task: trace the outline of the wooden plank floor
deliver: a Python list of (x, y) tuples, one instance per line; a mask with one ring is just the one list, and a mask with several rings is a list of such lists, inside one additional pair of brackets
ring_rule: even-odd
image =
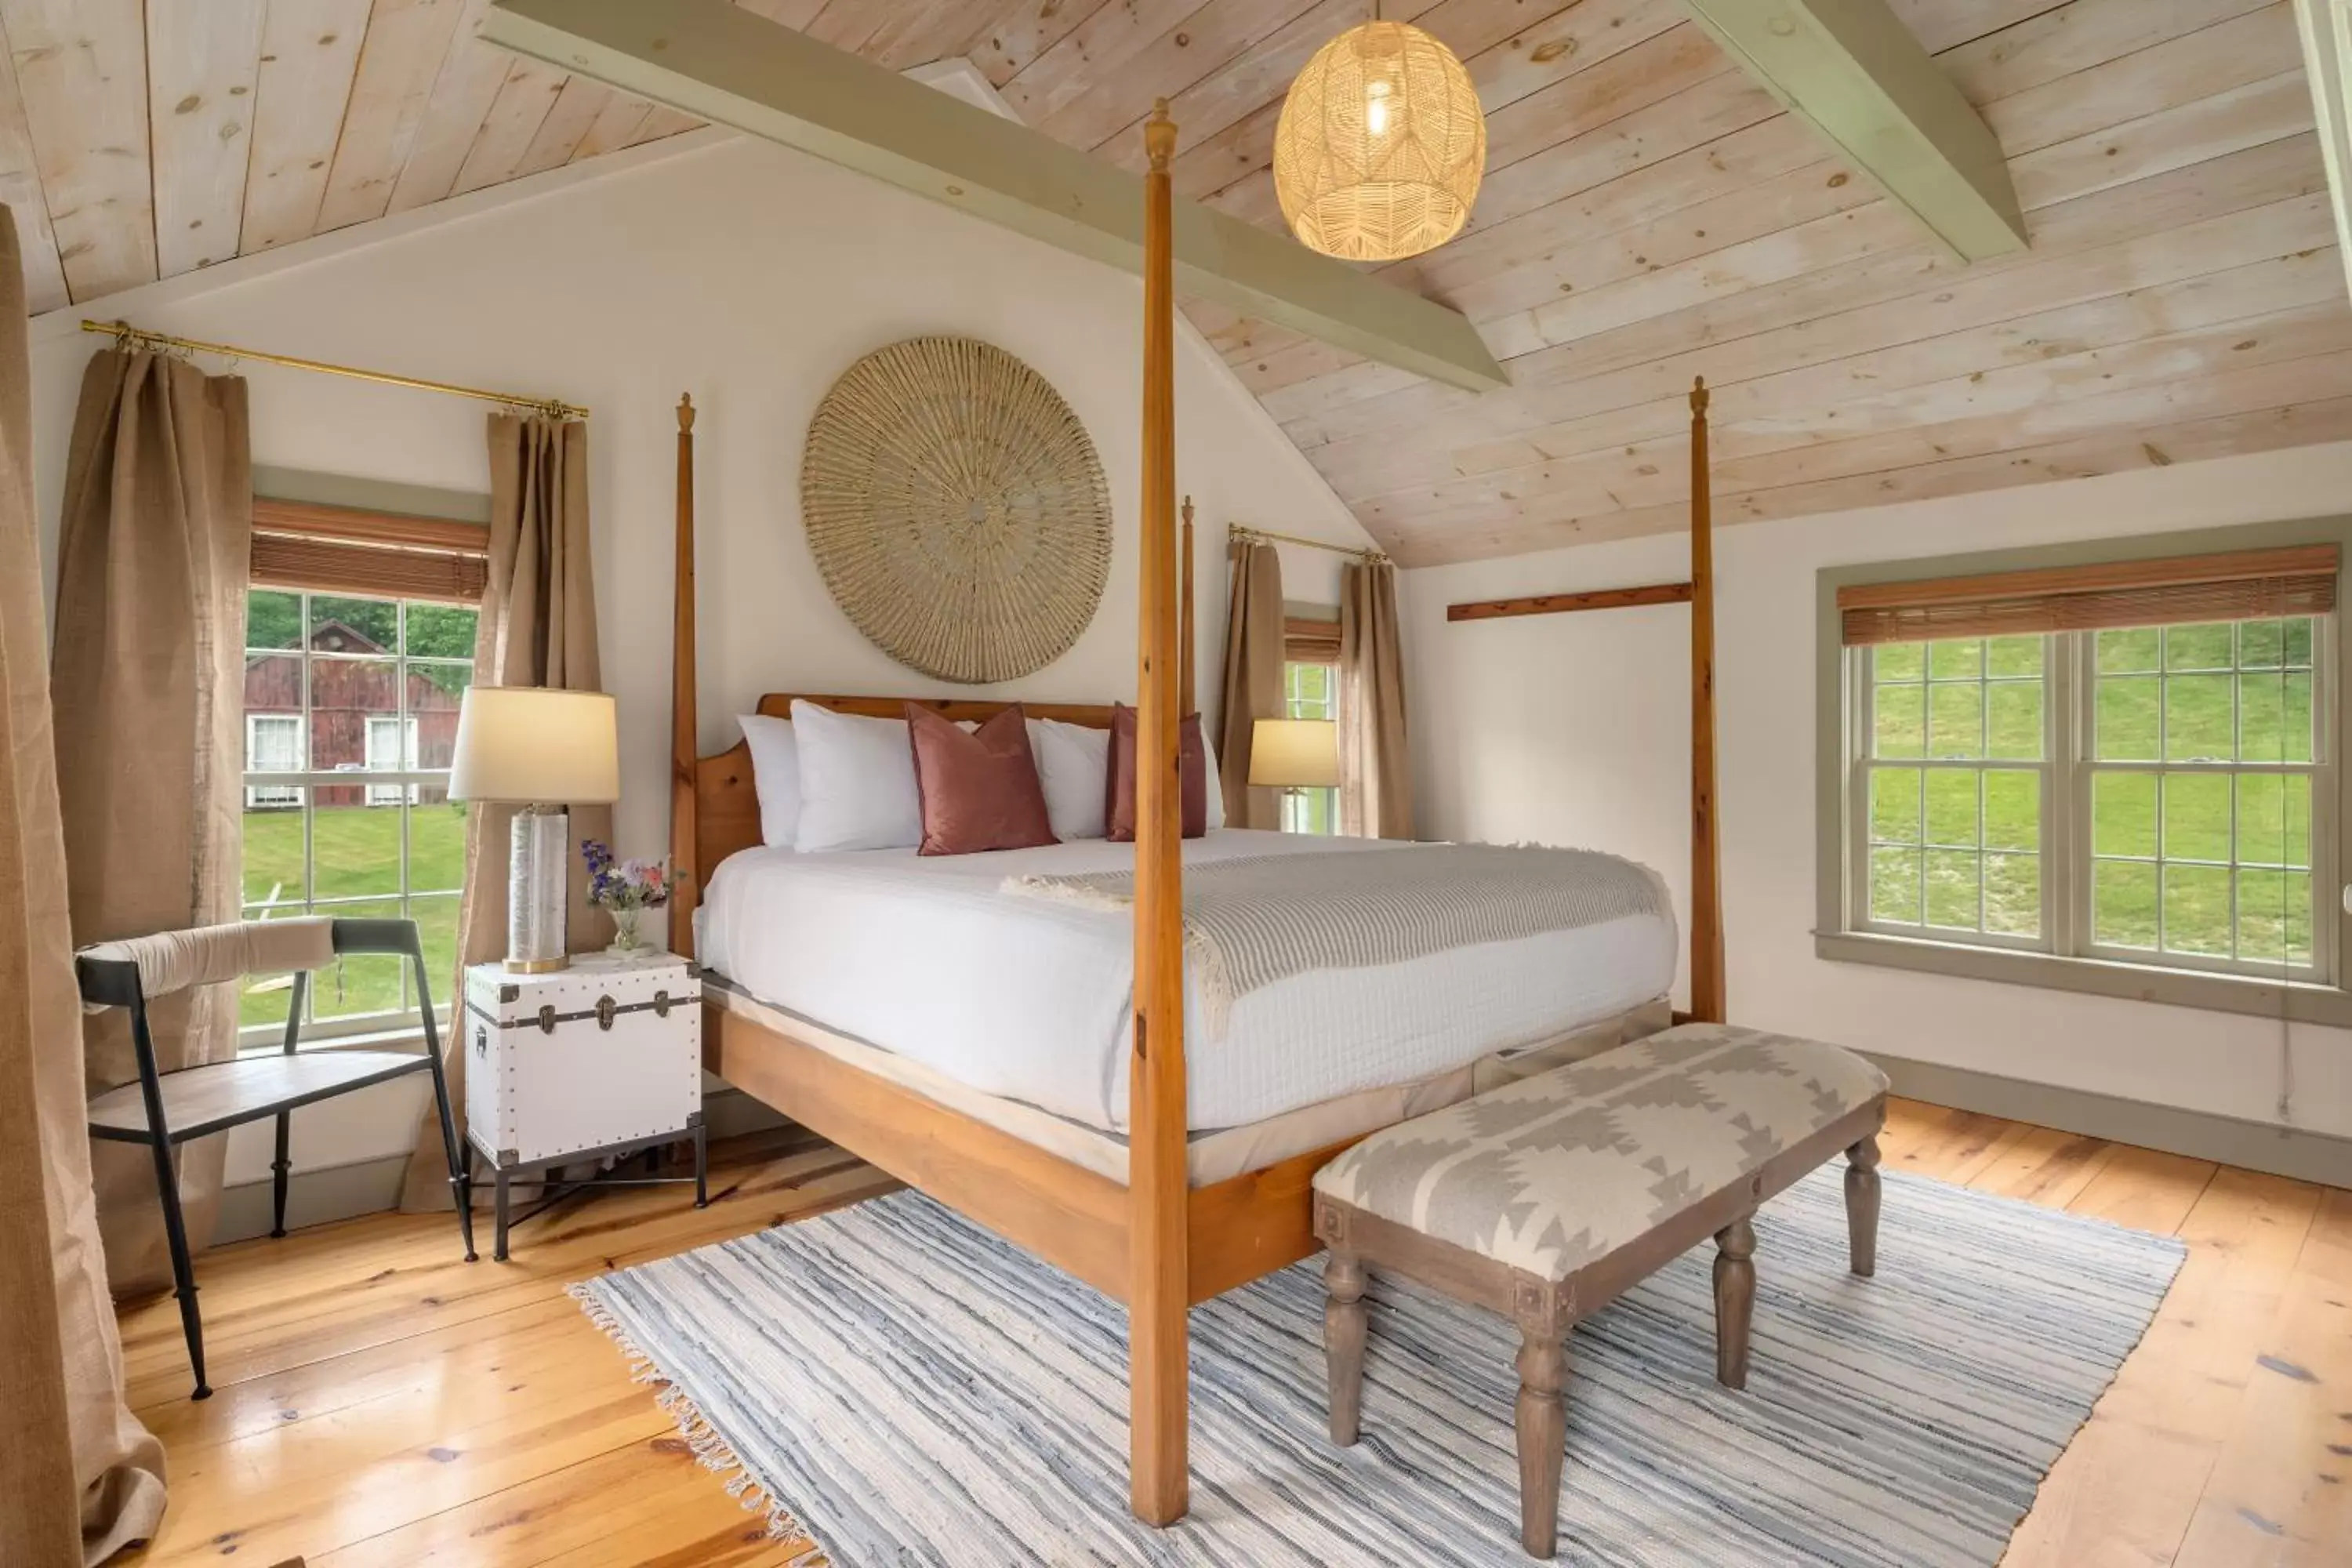
[[(709, 1209), (697, 1213), (671, 1188), (617, 1192), (560, 1208), (518, 1229), (512, 1263), (462, 1263), (449, 1219), (383, 1215), (215, 1250), (199, 1263), (215, 1397), (191, 1403), (176, 1312), (168, 1299), (126, 1310), (121, 1318), (133, 1400), (167, 1446), (173, 1501), (161, 1537), (138, 1563), (273, 1563), (299, 1552), (312, 1568), (762, 1565), (787, 1562), (798, 1546), (771, 1542), (692, 1457), (608, 1342), (563, 1294), (568, 1281), (816, 1213), (891, 1189), (891, 1182), (827, 1144), (788, 1132), (722, 1148)], [(1886, 1165), (2185, 1238), (2191, 1254), (2155, 1325), (2048, 1479), (2005, 1560), (2016, 1568), (2177, 1563), (2182, 1568), (2344, 1568), (2352, 1563), (2352, 1194), (1935, 1107), (1898, 1102), (1885, 1142)]]

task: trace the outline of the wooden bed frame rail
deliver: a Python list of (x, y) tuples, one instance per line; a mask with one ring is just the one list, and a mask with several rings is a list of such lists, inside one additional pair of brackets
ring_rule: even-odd
[[(705, 1000), (705, 1064), (722, 1078), (888, 1173), (1125, 1304), (1130, 1324), (1130, 1502), (1139, 1518), (1163, 1526), (1182, 1516), (1188, 1504), (1188, 1308), (1313, 1254), (1310, 1178), (1342, 1145), (1308, 1152), (1239, 1177), (1197, 1188), (1188, 1184), (1179, 752), (1180, 720), (1194, 710), (1193, 517), (1188, 499), (1179, 525), (1175, 486), (1171, 162), (1177, 134), (1161, 101), (1147, 124), (1143, 428), (1138, 622), (1138, 818), (1128, 1184), (1120, 1184), (846, 1061), (812, 1041), (823, 1032), (755, 1018), (714, 993)], [(728, 856), (761, 842), (760, 816), (747, 742), (706, 758), (698, 754), (692, 403), (678, 405), (671, 805), (671, 947), (693, 954), (693, 918), (712, 873)], [(1712, 563), (1707, 531), (1704, 391), (1693, 394), (1694, 1001), (1696, 1016), (1720, 1018), (1722, 952), (1715, 874), (1712, 671)], [(897, 718), (908, 698), (812, 695), (803, 699), (839, 711)], [(1022, 702), (1028, 713), (1099, 728), (1111, 721), (1108, 705)], [(916, 698), (950, 719), (984, 719), (1008, 706), (1003, 701)], [(793, 695), (768, 694), (758, 710), (788, 717)]]

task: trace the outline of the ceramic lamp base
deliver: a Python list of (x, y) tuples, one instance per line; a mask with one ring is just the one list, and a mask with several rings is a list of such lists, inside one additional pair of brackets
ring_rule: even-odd
[(512, 826), (509, 899), (509, 939), (504, 968), (510, 973), (537, 974), (568, 968), (567, 929), (569, 836), (568, 813), (561, 807), (527, 806), (517, 812)]

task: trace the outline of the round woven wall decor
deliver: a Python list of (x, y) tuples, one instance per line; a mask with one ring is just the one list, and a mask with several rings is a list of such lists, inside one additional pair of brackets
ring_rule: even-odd
[(832, 386), (811, 423), (801, 479), (804, 522), (820, 573), (835, 599), (859, 631), (896, 659), (929, 675), (960, 683), (1000, 682), (1034, 672), (1066, 652), (1092, 619), (1107, 584), (1113, 527), (1105, 476), (1090, 438), (1067, 404), (1042, 376), (1011, 353), (974, 339), (923, 336), (887, 346), (858, 361)]

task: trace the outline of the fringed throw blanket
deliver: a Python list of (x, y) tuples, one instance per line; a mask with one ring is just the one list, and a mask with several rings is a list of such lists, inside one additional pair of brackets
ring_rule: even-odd
[[(1593, 925), (1639, 914), (1672, 918), (1670, 899), (1657, 876), (1633, 862), (1596, 851), (1471, 845), (1402, 845), (1390, 848), (1240, 858), (1186, 866), (1182, 874), (1186, 941), (1212, 1036), (1222, 1035), (1233, 1001), (1278, 981), (1312, 971), (1390, 965), (1452, 949)], [(1119, 872), (1009, 878), (1004, 891), (1115, 911), (1132, 909), (1133, 874)]]

